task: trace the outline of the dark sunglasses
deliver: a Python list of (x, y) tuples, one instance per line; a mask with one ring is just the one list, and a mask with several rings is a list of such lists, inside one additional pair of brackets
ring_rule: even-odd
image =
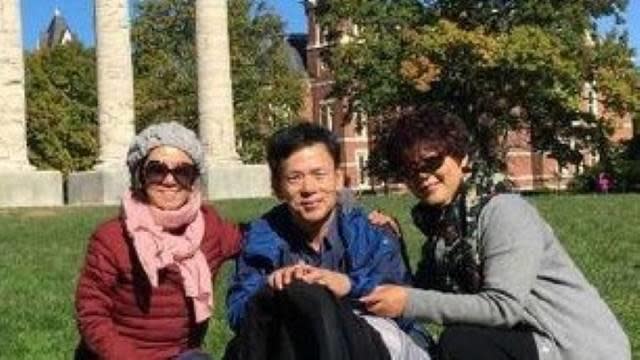
[(173, 168), (171, 168), (163, 162), (152, 160), (145, 165), (142, 172), (142, 179), (144, 184), (161, 184), (169, 173), (170, 173), (178, 184), (184, 188), (188, 188), (191, 187), (199, 175), (199, 171), (195, 165), (186, 163), (182, 163)]
[(445, 160), (446, 156), (442, 155), (434, 155), (436, 156), (431, 156), (421, 159), (420, 163), (416, 164), (411, 164), (405, 168), (405, 177), (408, 179), (416, 178), (423, 174), (434, 174), (437, 170), (441, 168)]

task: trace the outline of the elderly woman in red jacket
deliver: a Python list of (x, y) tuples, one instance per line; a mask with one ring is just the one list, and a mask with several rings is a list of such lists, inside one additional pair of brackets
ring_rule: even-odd
[(237, 227), (222, 220), (214, 209), (202, 204), (198, 180), (204, 168), (202, 147), (195, 134), (178, 123), (173, 122), (149, 126), (135, 138), (128, 151), (127, 162), (131, 177), (131, 187), (123, 196), (120, 216), (99, 226), (90, 239), (85, 263), (80, 275), (76, 296), (77, 323), (82, 340), (76, 352), (76, 358), (125, 359), (139, 359), (206, 358), (197, 350), (201, 345), (213, 307), (213, 293), (212, 282), (222, 262), (236, 254), (240, 248), (240, 233)]

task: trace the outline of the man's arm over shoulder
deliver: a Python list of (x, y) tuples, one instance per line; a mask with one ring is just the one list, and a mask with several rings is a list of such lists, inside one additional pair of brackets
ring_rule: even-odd
[(352, 282), (352, 286), (349, 297), (358, 298), (371, 292), (376, 286), (386, 283), (402, 284), (408, 282), (410, 277), (403, 259), (399, 240), (395, 233), (386, 228), (382, 228), (371, 224), (363, 212), (350, 216), (350, 221), (343, 225), (349, 227), (348, 231), (343, 232), (353, 237), (349, 242), (349, 250), (350, 265), (349, 274)]

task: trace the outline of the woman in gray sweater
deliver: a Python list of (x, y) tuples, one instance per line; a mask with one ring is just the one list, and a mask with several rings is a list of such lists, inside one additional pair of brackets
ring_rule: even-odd
[(391, 317), (406, 316), (443, 324), (445, 329), (439, 340), (438, 351), (441, 359), (511, 359), (626, 360), (631, 358), (628, 339), (612, 312), (569, 257), (549, 226), (529, 203), (517, 195), (500, 194), (505, 189), (491, 177), (481, 175), (482, 167), (479, 161), (470, 162), (469, 136), (462, 121), (454, 115), (431, 108), (420, 108), (403, 113), (393, 127), (387, 151), (390, 163), (420, 202), (412, 211), (414, 222), (426, 237), (421, 260), (415, 275), (415, 288), (390, 285), (381, 286), (361, 300), (372, 313)]

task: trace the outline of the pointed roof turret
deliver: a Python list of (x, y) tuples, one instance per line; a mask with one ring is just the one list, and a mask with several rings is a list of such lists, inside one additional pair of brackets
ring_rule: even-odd
[(52, 48), (58, 45), (61, 45), (73, 41), (77, 41), (76, 35), (71, 32), (66, 20), (57, 6), (54, 11), (54, 15), (45, 32), (41, 33), (39, 44), (38, 48)]

